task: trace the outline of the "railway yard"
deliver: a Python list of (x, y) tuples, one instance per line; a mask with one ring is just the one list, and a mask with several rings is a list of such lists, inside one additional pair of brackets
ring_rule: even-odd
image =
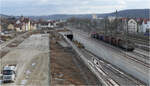
[(146, 83), (149, 83), (149, 77), (146, 76), (149, 76), (149, 66), (150, 68), (149, 59), (149, 52), (141, 50), (142, 49), (135, 49), (135, 51), (131, 52), (126, 52), (120, 49), (105, 43), (95, 39), (91, 39), (89, 35), (90, 34), (88, 34), (84, 32), (78, 31), (74, 31), (74, 39), (78, 40), (80, 42), (84, 45), (86, 49), (95, 54), (95, 55), (100, 57), (106, 61), (107, 61), (121, 69), (131, 75), (138, 78), (139, 79), (140, 79)]
[[(57, 28), (53, 30), (47, 31), (30, 32), (21, 33), (12, 39), (1, 44), (0, 53), (1, 57), (0, 58), (1, 65), (0, 66), (1, 71), (5, 65), (12, 64), (17, 64), (17, 74), (16, 79), (14, 83), (3, 83), (0, 75), (0, 86), (71, 86), (100, 86), (104, 85), (109, 86), (149, 86), (150, 81), (150, 60), (149, 51), (136, 46), (132, 52), (128, 52), (104, 42), (97, 39), (91, 38), (90, 34), (74, 28), (65, 27), (71, 31), (65, 31), (64, 28)], [(72, 34), (74, 39), (72, 40), (66, 36)], [(143, 46), (143, 44), (140, 45)], [(136, 44), (139, 45), (141, 44)]]

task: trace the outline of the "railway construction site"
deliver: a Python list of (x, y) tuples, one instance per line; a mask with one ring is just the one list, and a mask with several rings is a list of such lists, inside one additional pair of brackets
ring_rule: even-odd
[(51, 52), (50, 54), (51, 72), (52, 78), (51, 82), (51, 86), (78, 86), (87, 85), (91, 86), (98, 85), (102, 85), (97, 78), (88, 68), (82, 61), (78, 55), (64, 39), (59, 35), (54, 34), (56, 35), (51, 35), (51, 40), (50, 44), (51, 44), (50, 48)]
[[(2, 71), (4, 66), (12, 64), (16, 64), (17, 66), (16, 78), (14, 82), (3, 82), (3, 77), (0, 78), (0, 86), (54, 86), (65, 85), (63, 86), (70, 85), (94, 85), (101, 84), (97, 79), (97, 77), (91, 72), (88, 69), (82, 62), (75, 52), (71, 48), (66, 48), (58, 44), (57, 39), (56, 37), (50, 34), (46, 34), (38, 33), (27, 32), (15, 38), (10, 42), (6, 44), (3, 44), (3, 48), (1, 48), (1, 56), (0, 63), (1, 61), (0, 70)], [(62, 41), (59, 38), (60, 42)]]
[[(139, 54), (139, 50), (137, 48), (134, 54), (129, 52), (124, 52), (120, 50), (109, 45), (94, 39), (90, 38), (87, 33), (77, 30), (67, 31), (62, 28), (58, 28), (60, 29), (56, 29), (48, 31), (39, 31), (38, 33), (34, 32), (27, 32), (18, 36), (5, 44), (2, 44), (0, 61), (1, 63), (0, 70), (2, 71), (4, 66), (12, 64), (16, 64), (17, 66), (16, 78), (14, 82), (9, 83), (3, 83), (3, 77), (0, 78), (0, 85), (3, 86), (106, 86), (148, 86), (149, 84), (149, 70), (149, 57), (147, 54), (147, 52)], [(72, 40), (66, 36), (72, 34), (74, 39)], [(144, 58), (148, 59), (148, 61), (144, 61), (143, 57)]]
[(16, 78), (14, 83), (2, 83), (2, 82), (4, 78), (2, 78), (1, 85), (4, 86), (48, 86), (49, 80), (49, 75), (48, 77), (49, 71), (48, 73), (49, 67), (49, 35), (47, 34), (28, 34), (28, 31), (27, 34), (22, 34), (28, 36), (20, 42), (19, 41), (18, 45), (11, 47), (13, 46), (9, 46), (16, 41), (16, 40), (21, 41), (21, 38), (21, 37), (16, 38), (13, 42), (9, 44), (5, 47), (2, 48), (1, 51), (5, 50), (6, 48), (10, 48), (8, 52), (4, 55), (1, 58), (1, 63), (0, 70), (3, 70), (3, 67), (7, 65), (14, 64), (16, 64), (17, 65)]

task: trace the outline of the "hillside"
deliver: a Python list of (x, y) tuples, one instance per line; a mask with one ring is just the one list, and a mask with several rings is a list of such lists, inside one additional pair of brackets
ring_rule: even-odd
[(5, 14), (0, 14), (0, 18), (12, 18), (14, 16), (3, 15)]
[[(150, 9), (129, 9), (131, 10), (126, 10), (118, 11), (117, 16), (121, 17), (125, 17), (138, 18), (150, 18)], [(116, 16), (116, 12), (112, 12), (114, 13), (102, 14), (98, 14), (97, 13), (98, 17), (103, 17), (112, 16)]]
[[(150, 9), (129, 9), (131, 10), (126, 10), (118, 11), (117, 16), (122, 17), (138, 18), (150, 18)], [(67, 19), (72, 17), (83, 18), (92, 18), (92, 14), (80, 14), (76, 15), (74, 14), (70, 15), (64, 14), (56, 14), (56, 15), (42, 16), (36, 17), (30, 16), (30, 18), (37, 19), (41, 19), (39, 18), (45, 19), (49, 19), (53, 20), (60, 19)], [(109, 16), (116, 16), (116, 12), (112, 12), (114, 13), (100, 14), (95, 14), (99, 17), (103, 17), (102, 18)]]
[[(121, 17), (125, 17), (138, 18), (150, 18), (150, 9), (127, 9), (129, 10), (124, 10), (118, 11), (117, 16)], [(25, 16), (35, 20), (41, 19), (50, 20), (65, 19), (72, 18), (70, 17), (83, 18), (92, 18), (92, 14), (57, 14), (53, 15), (41, 16)], [(116, 12), (114, 12), (112, 13), (99, 14), (95, 14), (99, 17), (103, 17), (102, 18), (109, 16), (116, 16)], [(0, 14), (1, 17), (7, 17), (5, 18), (9, 17), (11, 17), (6, 15)], [(18, 17), (17, 15), (16, 17)]]

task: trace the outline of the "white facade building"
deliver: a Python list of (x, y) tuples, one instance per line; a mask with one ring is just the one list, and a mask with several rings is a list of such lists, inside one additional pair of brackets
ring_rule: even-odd
[(92, 19), (97, 19), (97, 15), (95, 14), (93, 14), (92, 17)]
[(137, 23), (134, 19), (130, 19), (129, 21), (128, 19), (128, 32), (130, 33), (134, 33), (138, 32), (138, 30), (137, 26), (138, 28)]
[(109, 21), (114, 21), (116, 18), (117, 17), (111, 16), (108, 17)]
[(150, 20), (144, 20), (142, 23), (140, 30), (140, 32), (146, 33), (145, 32), (150, 30)]

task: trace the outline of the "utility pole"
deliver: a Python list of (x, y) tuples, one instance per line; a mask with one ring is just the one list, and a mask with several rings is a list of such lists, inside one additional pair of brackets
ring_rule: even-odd
[(108, 24), (107, 17), (103, 20), (105, 20), (105, 35), (107, 35), (107, 27), (108, 29), (107, 24), (108, 26), (107, 22)]
[(106, 35), (106, 18), (104, 18), (104, 32), (105, 30), (104, 35)]
[(118, 25), (118, 18), (117, 20), (118, 15), (118, 11), (116, 9), (116, 17), (115, 21), (116, 25), (115, 23), (115, 27), (114, 30), (115, 28), (115, 33), (117, 33)]
[(128, 16), (127, 18), (127, 22), (126, 20), (127, 24), (127, 34), (126, 34), (128, 37)]

